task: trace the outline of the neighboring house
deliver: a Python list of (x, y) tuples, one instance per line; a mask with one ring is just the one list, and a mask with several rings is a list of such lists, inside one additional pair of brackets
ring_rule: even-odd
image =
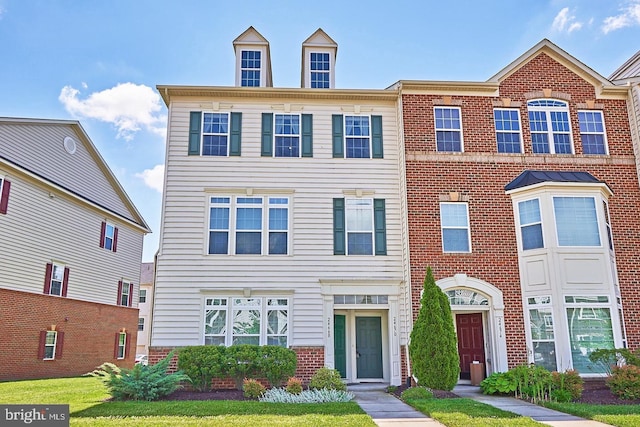
[(133, 366), (137, 328), (137, 301), (143, 238), (150, 230), (81, 126), (77, 121), (8, 118), (0, 118), (0, 265), (0, 322), (3, 326), (4, 339), (0, 356), (0, 380), (73, 376), (86, 373), (104, 362), (112, 362), (124, 366)]
[[(462, 376), (468, 378), (472, 361), (484, 362), (487, 375), (524, 363), (536, 363), (552, 370), (576, 369), (583, 376), (602, 374), (604, 367), (592, 364), (587, 356), (597, 348), (640, 347), (638, 290), (636, 277), (640, 197), (637, 168), (638, 132), (631, 138), (628, 109), (629, 87), (618, 87), (550, 42), (544, 39), (486, 82), (401, 81), (394, 87), (401, 91), (404, 135), (411, 277), (414, 317), (417, 313), (425, 267), (432, 266), (438, 285), (449, 295), (457, 329)], [(638, 85), (633, 86), (637, 104)]]
[(138, 322), (137, 349), (135, 354), (144, 355), (148, 355), (149, 337), (149, 331), (151, 327), (152, 314), (151, 309), (153, 302), (154, 262), (148, 262), (142, 263), (140, 271), (140, 286), (138, 302), (139, 313)]
[(298, 354), (298, 376), (307, 379), (322, 365), (335, 366), (349, 382), (383, 381), (398, 385), (403, 381), (410, 310), (405, 239), (399, 167), (403, 162), (399, 148), (397, 91), (334, 89), (337, 44), (320, 29), (302, 43), (302, 88), (272, 88), (269, 44), (252, 26), (234, 41), (236, 60), (236, 87), (157, 86), (169, 110), (165, 184), (159, 252), (157, 256), (152, 329), (149, 359), (153, 363), (174, 348), (191, 345), (271, 344), (291, 348)]

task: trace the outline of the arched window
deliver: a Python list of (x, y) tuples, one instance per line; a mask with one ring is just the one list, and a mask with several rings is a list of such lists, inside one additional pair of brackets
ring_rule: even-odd
[(545, 99), (529, 101), (527, 104), (532, 143), (533, 152), (539, 154), (573, 154), (571, 131), (568, 104), (564, 101)]

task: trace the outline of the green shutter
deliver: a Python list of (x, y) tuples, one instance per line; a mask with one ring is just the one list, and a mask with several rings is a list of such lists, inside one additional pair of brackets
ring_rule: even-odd
[(343, 198), (335, 198), (333, 201), (334, 232), (334, 255), (346, 255), (345, 244), (346, 239), (345, 218), (345, 202)]
[(313, 134), (312, 127), (312, 114), (302, 114), (301, 136), (302, 138), (302, 157), (313, 157), (312, 138)]
[(333, 152), (333, 158), (344, 158), (343, 118), (343, 115), (332, 115), (332, 130)]
[(262, 145), (261, 154), (262, 156), (271, 157), (273, 156), (273, 113), (262, 113)]
[(189, 140), (188, 143), (188, 155), (200, 155), (201, 124), (202, 112), (191, 112), (190, 115)]
[(242, 113), (238, 112), (233, 112), (235, 113), (231, 113), (230, 122), (230, 147), (229, 156), (241, 156), (241, 133)]
[(372, 128), (372, 158), (383, 158), (383, 149), (382, 126), (382, 116), (371, 116)]
[(387, 255), (386, 234), (386, 226), (385, 203), (385, 199), (374, 199), (374, 219), (375, 241), (375, 255)]

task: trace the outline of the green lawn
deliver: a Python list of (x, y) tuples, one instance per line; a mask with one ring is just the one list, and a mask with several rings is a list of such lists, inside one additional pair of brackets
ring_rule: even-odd
[(513, 413), (504, 411), (494, 407), (466, 398), (454, 398), (452, 399), (430, 399), (408, 400), (409, 404), (421, 412), (437, 420), (448, 427), (524, 427), (544, 426), (544, 424), (535, 421), (527, 417), (523, 417)]
[(355, 402), (324, 404), (272, 404), (253, 401), (170, 401), (148, 402), (104, 402), (109, 396), (101, 380), (92, 377), (55, 379), (10, 382), (0, 383), (0, 404), (70, 404), (71, 426), (192, 426), (213, 425), (225, 427), (230, 426), (286, 426), (375, 427), (375, 423)]
[(640, 405), (594, 405), (578, 403), (564, 403), (548, 402), (543, 405), (552, 409), (586, 418), (591, 419), (615, 426), (620, 427), (635, 427), (640, 426)]

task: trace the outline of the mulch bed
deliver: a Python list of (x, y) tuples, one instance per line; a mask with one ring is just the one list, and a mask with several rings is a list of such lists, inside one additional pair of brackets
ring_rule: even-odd
[[(628, 404), (640, 404), (640, 400), (627, 400), (621, 399), (612, 394), (604, 381), (599, 381), (587, 380), (584, 384), (584, 388), (582, 396), (577, 403), (622, 405)], [(219, 390), (213, 390), (209, 392), (202, 392), (180, 389), (162, 399), (163, 400), (251, 400), (244, 397), (243, 392), (235, 389)], [(440, 399), (460, 397), (453, 392), (441, 390), (433, 390), (434, 397)], [(398, 398), (407, 386), (402, 386), (395, 389), (393, 392)]]

